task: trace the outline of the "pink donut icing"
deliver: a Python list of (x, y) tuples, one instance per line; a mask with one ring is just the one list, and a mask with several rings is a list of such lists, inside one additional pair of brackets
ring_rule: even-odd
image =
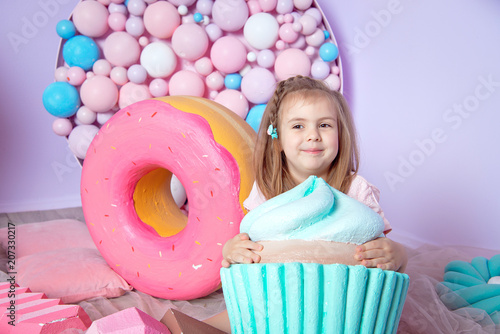
[[(202, 297), (216, 290), (220, 283), (219, 271), (224, 242), (238, 233), (243, 213), (238, 200), (240, 177), (236, 160), (224, 147), (215, 141), (209, 124), (203, 117), (179, 110), (164, 102), (155, 100), (146, 100), (131, 105), (119, 111), (101, 128), (88, 149), (82, 172), (81, 193), (85, 217), (90, 233), (99, 250), (110, 266), (136, 289), (160, 298), (186, 300)], [(136, 184), (148, 173), (159, 168), (165, 169), (176, 175), (185, 187), (189, 203), (189, 212), (186, 226), (176, 234), (166, 237), (160, 236), (155, 229), (141, 221), (135, 209), (133, 197)]]

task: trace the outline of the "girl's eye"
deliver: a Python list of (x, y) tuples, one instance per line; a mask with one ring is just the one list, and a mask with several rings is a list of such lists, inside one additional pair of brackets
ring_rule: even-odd
[(291, 128), (295, 129), (299, 129), (303, 128), (303, 126), (299, 124), (295, 125)]
[(329, 127), (331, 127), (331, 125), (326, 123), (322, 123), (324, 124), (320, 124), (320, 127), (324, 128)]

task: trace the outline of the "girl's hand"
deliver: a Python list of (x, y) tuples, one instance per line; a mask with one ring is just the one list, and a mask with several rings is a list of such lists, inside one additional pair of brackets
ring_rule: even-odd
[(404, 246), (386, 237), (381, 237), (356, 247), (356, 252), (354, 256), (356, 260), (361, 261), (361, 264), (367, 267), (379, 268), (386, 270), (391, 270), (400, 272), (404, 272), (407, 262), (407, 255)]
[(230, 264), (239, 263), (245, 263), (247, 264), (260, 262), (261, 257), (252, 251), (260, 251), (264, 248), (262, 245), (251, 241), (249, 235), (246, 233), (240, 233), (231, 239), (227, 241), (222, 250), (223, 256), (222, 267), (228, 268)]

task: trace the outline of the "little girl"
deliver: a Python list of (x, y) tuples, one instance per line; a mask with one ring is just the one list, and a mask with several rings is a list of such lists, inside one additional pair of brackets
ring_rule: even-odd
[[(267, 200), (295, 187), (312, 175), (320, 176), (333, 187), (370, 207), (383, 218), (385, 225), (384, 235), (391, 231), (391, 227), (378, 203), (379, 190), (357, 174), (359, 157), (354, 126), (350, 110), (344, 98), (339, 92), (330, 90), (323, 82), (302, 76), (296, 76), (280, 82), (267, 105), (262, 119), (255, 150), (254, 163), (256, 181), (250, 194), (244, 203), (246, 209), (250, 211)], [(407, 261), (406, 253), (403, 246), (385, 237), (380, 237), (357, 247), (353, 258), (364, 266), (404, 272)], [(261, 251), (263, 246), (250, 240), (248, 234), (240, 233), (226, 243), (223, 248), (222, 267), (228, 267), (233, 263), (259, 263), (261, 257), (253, 251)]]

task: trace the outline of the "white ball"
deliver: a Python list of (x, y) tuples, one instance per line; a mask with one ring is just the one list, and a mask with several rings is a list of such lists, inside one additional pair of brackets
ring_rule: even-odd
[(154, 42), (147, 45), (142, 51), (140, 57), (140, 63), (146, 70), (151, 77), (156, 78), (163, 78), (168, 76), (173, 73), (176, 67), (177, 63), (177, 59), (175, 54), (173, 50), (166, 44), (162, 42)]
[(488, 284), (500, 284), (500, 276), (494, 276), (490, 278), (488, 282)]
[(268, 13), (258, 13), (249, 17), (244, 27), (244, 36), (250, 45), (256, 49), (260, 50), (272, 48), (278, 39), (279, 25), (274, 16)]
[(179, 180), (175, 175), (172, 175), (171, 181), (170, 184), (170, 188), (172, 195), (173, 198), (176, 204), (179, 208), (183, 206), (186, 201), (187, 197), (187, 195), (185, 189), (182, 184)]

